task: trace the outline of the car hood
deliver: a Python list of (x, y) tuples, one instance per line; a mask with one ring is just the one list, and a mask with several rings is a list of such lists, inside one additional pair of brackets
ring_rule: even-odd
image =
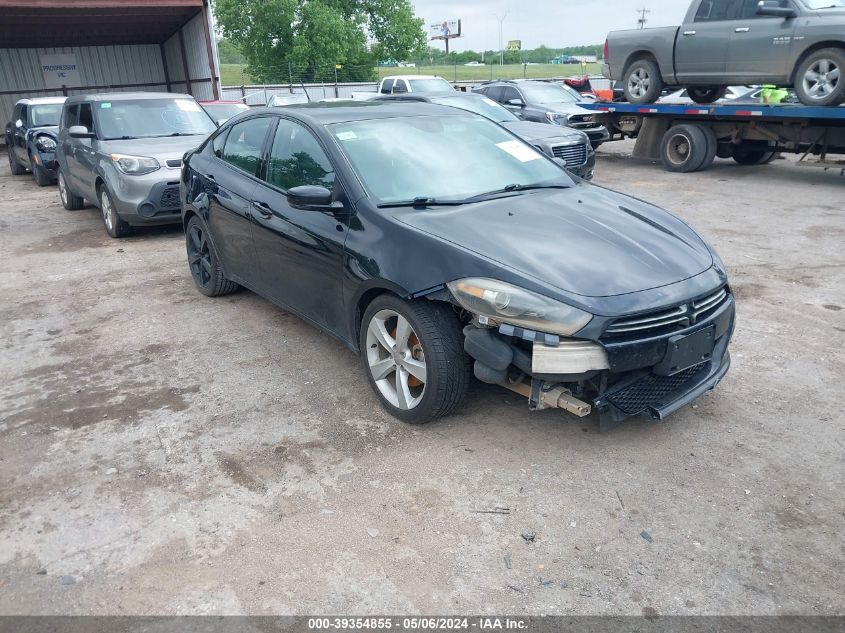
[(552, 138), (559, 139), (563, 139), (574, 142), (587, 142), (588, 138), (584, 133), (574, 129), (556, 125), (525, 121), (517, 122), (505, 122), (500, 124), (514, 134), (527, 141), (532, 141)]
[(54, 137), (58, 136), (59, 126), (39, 126), (37, 127), (33, 127), (28, 130), (27, 129), (27, 133), (33, 136), (41, 134), (47, 134)]
[(639, 200), (597, 187), (583, 184), (564, 190), (543, 190), (512, 197), (456, 207), (442, 207), (423, 211), (408, 209), (396, 213), (396, 220), (482, 256), (516, 272), (569, 293), (586, 297), (609, 297), (652, 289), (681, 281), (702, 273), (714, 264), (708, 247), (689, 226), (667, 212)]
[(197, 136), (173, 137), (102, 141), (98, 145), (99, 150), (104, 153), (115, 153), (156, 158), (160, 162), (170, 160), (181, 159), (183, 155), (199, 146), (207, 138), (206, 134)]

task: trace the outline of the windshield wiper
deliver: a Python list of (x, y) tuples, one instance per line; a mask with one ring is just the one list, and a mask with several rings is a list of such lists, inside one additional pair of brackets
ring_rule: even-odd
[(411, 200), (388, 203), (378, 205), (379, 208), (394, 208), (410, 206), (417, 208), (423, 208), (431, 206), (459, 206), (467, 203), (467, 200), (439, 200), (435, 198), (422, 196)]
[(530, 185), (510, 184), (502, 189), (480, 194), (467, 198), (466, 202), (475, 202), (489, 200), (495, 198), (526, 191), (544, 189), (569, 189), (570, 185), (554, 184), (538, 184)]
[(155, 136), (154, 138), (169, 137), (193, 136), (200, 135), (197, 133), (173, 132), (175, 133), (173, 133), (168, 134)]
[(124, 135), (126, 136), (114, 137), (110, 137), (103, 139), (104, 141), (125, 140), (137, 140), (139, 137)]

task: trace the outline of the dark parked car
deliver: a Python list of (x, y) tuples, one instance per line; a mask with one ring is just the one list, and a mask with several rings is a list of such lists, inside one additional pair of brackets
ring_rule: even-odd
[(55, 156), (58, 127), (64, 97), (44, 97), (32, 99), (24, 99), (17, 102), (13, 111), (12, 121), (6, 125), (5, 133), (10, 169), (13, 175), (23, 175), (27, 169), (31, 170), (34, 178), (39, 186), (47, 186), (54, 183), (56, 178), (56, 170)]
[(505, 108), (481, 94), (463, 93), (452, 90), (447, 93), (415, 93), (379, 97), (375, 100), (425, 102), (458, 108), (479, 114), (496, 122), (549, 156), (563, 161), (569, 171), (580, 177), (588, 180), (592, 179), (595, 165), (595, 153), (586, 134), (577, 130), (544, 123), (538, 123), (521, 120)]
[(257, 110), (230, 120), (196, 151), (186, 154), (181, 190), (188, 263), (198, 290), (211, 297), (247, 287), (331, 334), (363, 356), (370, 383), (387, 411), (407, 422), (423, 422), (453, 412), (465, 396), (471, 375), (526, 395), (532, 409), (561, 408), (582, 416), (597, 408), (603, 423), (646, 412), (662, 419), (715, 386), (729, 370), (728, 344), (734, 327), (734, 302), (720, 258), (688, 225), (653, 205), (570, 178), (557, 163), (484, 116), (426, 103), (340, 102), (291, 108)]
[(521, 119), (571, 127), (587, 134), (594, 148), (609, 139), (609, 131), (595, 120), (593, 112), (578, 105), (579, 99), (571, 90), (559, 85), (537, 80), (505, 80), (485, 83), (475, 88), (473, 92), (479, 92), (496, 102), (500, 103)]

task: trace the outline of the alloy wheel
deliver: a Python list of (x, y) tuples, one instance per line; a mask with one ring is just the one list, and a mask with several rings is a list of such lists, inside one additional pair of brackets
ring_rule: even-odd
[(114, 230), (114, 222), (112, 205), (110, 198), (104, 190), (101, 196), (101, 211), (107, 228), (110, 233)]
[(401, 410), (410, 410), (418, 406), (424, 395), (427, 376), (427, 368), (421, 343), (411, 324), (404, 316), (392, 310), (385, 309), (378, 312), (373, 316), (368, 325), (366, 338), (368, 366), (376, 386), (389, 403)]
[(203, 288), (207, 287), (211, 280), (212, 265), (211, 264), (210, 247), (205, 233), (199, 225), (195, 223), (190, 227), (187, 245), (189, 267), (196, 283)]
[(629, 78), (628, 85), (629, 94), (637, 98), (643, 97), (648, 91), (650, 85), (651, 79), (648, 73), (645, 69), (639, 68), (633, 72)]
[(60, 171), (58, 175), (58, 186), (60, 195), (63, 205), (67, 207), (68, 203), (68, 196), (67, 187), (63, 173)]
[(810, 99), (817, 100), (822, 100), (837, 90), (841, 77), (841, 69), (836, 62), (830, 59), (824, 58), (818, 60), (809, 67), (805, 73), (803, 80), (803, 86), (804, 92)]

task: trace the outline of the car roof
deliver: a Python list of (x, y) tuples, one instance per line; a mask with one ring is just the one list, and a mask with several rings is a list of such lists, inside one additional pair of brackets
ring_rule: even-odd
[(434, 75), (391, 75), (383, 78), (382, 81), (389, 79), (443, 79), (442, 77)]
[(16, 103), (27, 105), (52, 104), (60, 104), (64, 103), (67, 97), (62, 96), (60, 97), (45, 97), (31, 98), (21, 99)]
[(131, 100), (160, 99), (185, 99), (194, 100), (193, 96), (186, 94), (162, 92), (120, 92), (118, 93), (110, 93), (77, 95), (68, 97), (67, 102), (69, 104), (83, 102), (97, 102), (104, 101), (113, 102)]
[(333, 102), (314, 102), (287, 106), (283, 109), (277, 108), (253, 108), (250, 114), (265, 112), (266, 113), (293, 115), (303, 120), (318, 125), (328, 125), (337, 123), (416, 116), (468, 116), (467, 112), (454, 108), (422, 102), (391, 103), (387, 101), (356, 101), (349, 100)]
[(198, 101), (201, 105), (205, 105), (224, 104), (228, 105), (231, 104), (243, 104), (243, 102), (238, 100), (204, 100)]
[(452, 90), (450, 91), (443, 91), (416, 93), (399, 93), (391, 95), (381, 95), (375, 100), (384, 101), (428, 101), (433, 98), (458, 98), (465, 97), (475, 99), (485, 99), (483, 94), (471, 92), (464, 92)]

